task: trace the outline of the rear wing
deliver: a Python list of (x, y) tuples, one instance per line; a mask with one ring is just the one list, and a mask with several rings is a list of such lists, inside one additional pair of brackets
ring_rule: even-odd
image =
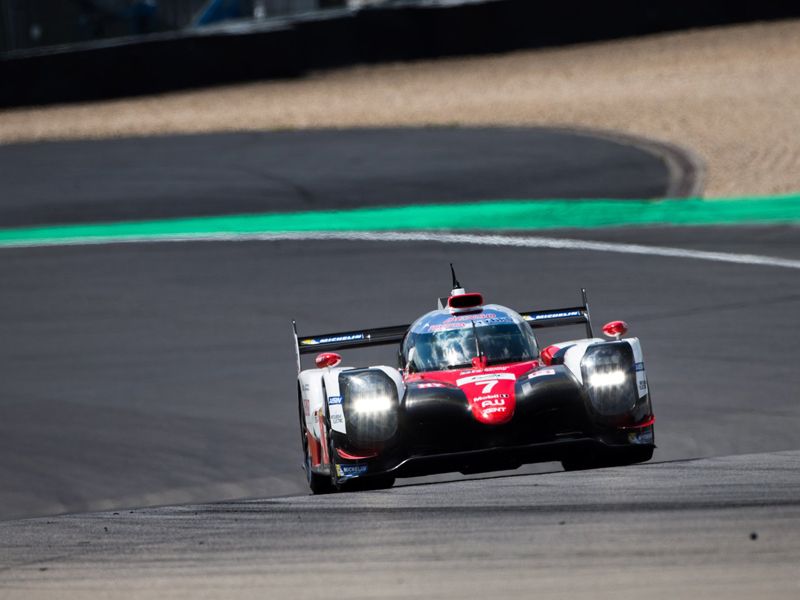
[(582, 305), (568, 308), (523, 312), (519, 313), (526, 322), (534, 329), (580, 324), (585, 324), (588, 339), (594, 337), (591, 324), (587, 295), (585, 289), (581, 289), (582, 299)]
[(384, 345), (401, 342), (410, 325), (400, 325), (395, 326), (344, 332), (339, 332), (303, 337), (296, 337), (299, 354), (304, 354), (339, 350), (351, 348)]
[[(297, 332), (296, 321), (292, 321), (298, 371), (301, 370), (300, 355), (355, 348), (394, 344), (402, 341), (411, 324), (405, 325), (322, 334), (310, 336), (299, 336)], [(534, 329), (546, 328), (578, 324), (585, 324), (588, 338), (593, 337), (586, 291), (582, 289), (582, 305), (568, 308), (522, 312), (518, 314)]]
[(298, 371), (301, 371), (300, 360), (301, 355), (305, 354), (339, 350), (352, 348), (394, 344), (402, 341), (411, 324), (343, 332), (338, 332), (302, 337), (297, 334), (296, 322), (292, 321), (295, 343)]

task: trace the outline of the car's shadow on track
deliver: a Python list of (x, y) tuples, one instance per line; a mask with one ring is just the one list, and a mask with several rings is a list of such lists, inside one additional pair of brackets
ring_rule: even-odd
[[(506, 472), (479, 474), (472, 476), (460, 476), (456, 474), (448, 474), (432, 476), (421, 478), (411, 478), (407, 481), (400, 480), (392, 489), (429, 487), (452, 483), (462, 483), (482, 481), (500, 480), (558, 474), (568, 474), (561, 467), (555, 467), (533, 472)], [(652, 466), (659, 465), (689, 463), (699, 459), (715, 457), (692, 457), (672, 460), (654, 460), (622, 467), (607, 467), (603, 469), (594, 469), (594, 471), (601, 470)], [(537, 465), (528, 465), (529, 468)], [(554, 463), (543, 463), (549, 465)], [(575, 472), (579, 475), (582, 472)]]

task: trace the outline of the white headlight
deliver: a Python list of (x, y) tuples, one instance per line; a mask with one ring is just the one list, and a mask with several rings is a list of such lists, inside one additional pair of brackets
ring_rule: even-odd
[(589, 385), (593, 387), (606, 387), (622, 385), (625, 381), (626, 375), (624, 371), (619, 370), (591, 374), (589, 378)]
[(392, 405), (392, 397), (385, 394), (373, 394), (369, 395), (365, 394), (360, 394), (353, 401), (352, 406), (352, 410), (361, 414), (370, 413), (376, 413), (385, 412), (391, 409)]

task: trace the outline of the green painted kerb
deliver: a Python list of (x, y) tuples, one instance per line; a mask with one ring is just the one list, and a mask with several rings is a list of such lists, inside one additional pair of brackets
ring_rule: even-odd
[(538, 230), (562, 228), (591, 228), (654, 225), (672, 225), (679, 226), (800, 223), (800, 195), (778, 197), (719, 200), (686, 199), (653, 201), (623, 200), (511, 200), (458, 204), (444, 204), (276, 214), (256, 214), (168, 219), (149, 221), (103, 223), (0, 229), (0, 246), (76, 240), (106, 240), (145, 239), (282, 232), (328, 231), (433, 230)]

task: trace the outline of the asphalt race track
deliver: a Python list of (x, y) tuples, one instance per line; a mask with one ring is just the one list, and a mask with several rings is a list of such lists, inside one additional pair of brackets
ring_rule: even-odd
[[(304, 492), (294, 422), (293, 352), (287, 326), (295, 317), (303, 328), (325, 329), (411, 320), (447, 289), (447, 261), (466, 249), (416, 245), (368, 248), (354, 243), (282, 243), (276, 244), (117, 247), (7, 251), (0, 262), (2, 349), (4, 418), (0, 418), (0, 518), (112, 507)], [(644, 197), (664, 195), (692, 177), (690, 172), (673, 173), (662, 158), (670, 152), (650, 143), (643, 148), (577, 133), (536, 129), (431, 129), (252, 133), (0, 146), (0, 224), (4, 227), (121, 218), (150, 218), (259, 210), (304, 210), (397, 202), (412, 203), (559, 195)], [(578, 280), (566, 284), (549, 302), (574, 302)], [(482, 270), (498, 261), (482, 250), (468, 260)], [(535, 284), (508, 302), (526, 302), (542, 286)], [(398, 282), (392, 299), (386, 305), (386, 280)], [(481, 284), (495, 288), (502, 283), (491, 276)], [(465, 265), (465, 282), (473, 278)]]
[(5, 553), (0, 579), (3, 598), (251, 598), (568, 598), (702, 598), (707, 599), (797, 598), (798, 592), (800, 493), (799, 452), (666, 463), (572, 474), (563, 473), (405, 487), (387, 491), (323, 497), (300, 497), (146, 509), (0, 524)]
[[(334, 592), (349, 597), (531, 597), (533, 591), (546, 596), (673, 597), (676, 586), (699, 597), (796, 597), (800, 592), (800, 484), (797, 425), (800, 421), (796, 339), (800, 332), (800, 288), (796, 269), (642, 255), (419, 242), (363, 242), (342, 240), (122, 245), (2, 250), (0, 311), (3, 414), (0, 420), (0, 505), (3, 518), (109, 508), (116, 512), (0, 522), (0, 597), (153, 595), (163, 596), (318, 597)], [(580, 285), (588, 288), (595, 322), (624, 318), (643, 342), (658, 421), (656, 464), (594, 472), (506, 475), (485, 479), (448, 476), (449, 483), (401, 485), (389, 491), (316, 498), (305, 496), (296, 421), (294, 366), (289, 320), (297, 318), (301, 334), (409, 322), (449, 289), (449, 261), (457, 263), (461, 282), (493, 301), (522, 309), (555, 307), (576, 302)], [(790, 227), (664, 228), (547, 232), (552, 236), (800, 259), (797, 229)], [(668, 170), (620, 156), (626, 181), (631, 197), (663, 194), (671, 184)], [(49, 189), (43, 179), (41, 200), (27, 216), (3, 199), (0, 209), (11, 224), (48, 222), (44, 208), (60, 201), (63, 179)], [(242, 497), (271, 499), (131, 511), (122, 507)], [(599, 174), (575, 161), (568, 179), (588, 190)], [(88, 210), (96, 219), (119, 218), (117, 200), (104, 205), (99, 194)], [(508, 187), (500, 197), (537, 197), (538, 188)], [(388, 348), (378, 356), (351, 352), (352, 360), (394, 361)], [(466, 168), (457, 179), (465, 189), (475, 173)], [(63, 219), (74, 220), (76, 206), (68, 200)], [(616, 186), (601, 179), (594, 197)], [(427, 152), (423, 166), (435, 173), (435, 159)], [(153, 204), (143, 203), (139, 217), (152, 216)]]
[(427, 129), (379, 129), (220, 134), (26, 144), (0, 146), (0, 227), (44, 224), (262, 212), (278, 212), (516, 198), (644, 198), (681, 195), (686, 174), (670, 172), (685, 168), (676, 149), (639, 139), (631, 146), (627, 138), (598, 138), (581, 132), (528, 129), (431, 128)]

